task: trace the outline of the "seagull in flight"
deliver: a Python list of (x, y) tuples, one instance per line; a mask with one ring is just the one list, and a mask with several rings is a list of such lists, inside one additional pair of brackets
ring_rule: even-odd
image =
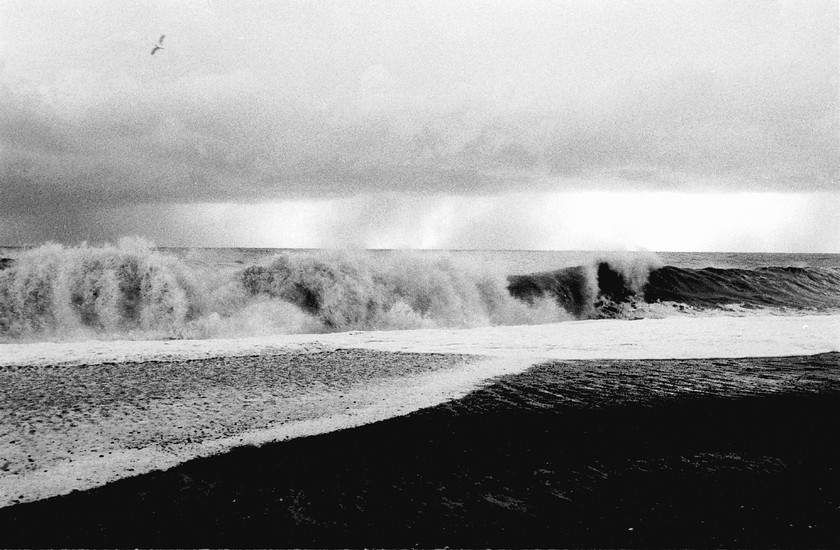
[(154, 55), (158, 50), (163, 49), (163, 48), (162, 44), (165, 37), (165, 35), (161, 35), (157, 43), (153, 48), (150, 55)]

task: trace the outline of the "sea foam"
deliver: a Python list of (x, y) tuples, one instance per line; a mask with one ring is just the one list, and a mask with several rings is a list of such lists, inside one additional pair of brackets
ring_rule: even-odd
[(840, 269), (836, 266), (758, 266), (746, 268), (691, 268), (665, 264), (652, 253), (592, 253), (578, 264), (536, 273), (521, 273), (445, 253), (353, 251), (289, 251), (261, 256), (249, 250), (234, 261), (220, 261), (213, 251), (190, 250), (180, 257), (139, 239), (123, 239), (116, 245), (66, 247), (52, 243), (22, 253), (0, 264), (0, 342), (106, 339), (163, 339), (238, 338), (324, 332), (482, 327), (554, 323), (565, 320), (662, 318), (677, 315), (697, 316), (832, 313), (840, 312)]
[(568, 314), (550, 298), (525, 303), (510, 296), (504, 274), (485, 270), (481, 272), (447, 258), (427, 258), (408, 254), (381, 259), (347, 252), (319, 252), (276, 255), (259, 264), (220, 272), (211, 266), (197, 266), (155, 249), (151, 243), (137, 239), (122, 239), (117, 245), (66, 247), (52, 243), (25, 252), (0, 273), (0, 340), (13, 341), (108, 339), (120, 338), (143, 339), (237, 337), (347, 330), (400, 329), (546, 323), (568, 318)]

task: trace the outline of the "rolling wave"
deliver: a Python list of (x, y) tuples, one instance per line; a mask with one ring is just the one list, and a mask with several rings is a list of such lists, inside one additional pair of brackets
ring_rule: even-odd
[(664, 304), (667, 309), (678, 311), (728, 310), (774, 308), (782, 310), (832, 311), (840, 308), (840, 270), (828, 267), (762, 267), (754, 269), (716, 268), (689, 269), (672, 266), (658, 266), (636, 262), (630, 266), (609, 261), (601, 261), (589, 266), (578, 266), (550, 272), (509, 277), (509, 292), (524, 301), (550, 296), (577, 318), (638, 318), (657, 312), (664, 314), (665, 309), (651, 307)]
[(840, 270), (830, 267), (767, 267), (754, 269), (684, 268), (662, 264), (655, 255), (613, 255), (598, 261), (554, 271), (524, 275), (508, 275), (487, 267), (479, 269), (446, 255), (432, 257), (408, 252), (383, 256), (361, 253), (316, 251), (277, 254), (248, 265), (217, 265), (185, 261), (157, 250), (151, 243), (136, 239), (123, 239), (114, 247), (44, 245), (0, 262), (0, 341), (24, 341), (132, 338), (137, 339), (239, 337), (324, 331), (448, 328), (547, 323), (575, 319), (611, 318), (624, 319), (725, 311), (731, 314), (783, 310), (831, 311), (840, 309)]

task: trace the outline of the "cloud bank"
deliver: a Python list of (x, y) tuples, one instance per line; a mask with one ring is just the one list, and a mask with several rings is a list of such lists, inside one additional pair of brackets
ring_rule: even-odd
[[(6, 1), (0, 65), (0, 213), (47, 211), (58, 205), (83, 207), (339, 198), (372, 193), (477, 196), (520, 190), (818, 191), (835, 189), (840, 177), (840, 110), (837, 2), (751, 2), (529, 3), (513, 8), (503, 3), (447, 4), (248, 5), (239, 10), (198, 3), (180, 7), (152, 2), (132, 7), (135, 24), (111, 4), (44, 7)], [(103, 39), (83, 32), (98, 7), (117, 32)], [(172, 26), (163, 55), (149, 56), (144, 39)]]

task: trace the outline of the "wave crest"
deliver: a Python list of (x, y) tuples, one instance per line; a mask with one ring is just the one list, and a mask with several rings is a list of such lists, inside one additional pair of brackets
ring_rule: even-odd
[(745, 314), (750, 310), (835, 310), (840, 308), (840, 270), (830, 267), (767, 267), (754, 269), (686, 268), (665, 265), (653, 254), (602, 255), (593, 262), (549, 272), (507, 276), (499, 270), (475, 267), (446, 254), (354, 252), (294, 252), (269, 257), (251, 265), (206, 261), (213, 254), (191, 251), (185, 261), (159, 251), (150, 243), (139, 239), (123, 239), (117, 245), (68, 247), (51, 243), (28, 251), (13, 260), (0, 263), (0, 341), (123, 338), (141, 339), (239, 337), (349, 330), (448, 328), (547, 323), (571, 319), (661, 317), (676, 314)]
[(550, 272), (511, 276), (508, 287), (511, 294), (525, 301), (549, 296), (578, 318), (626, 318), (659, 317), (677, 312), (695, 313), (700, 310), (732, 313), (760, 309), (828, 311), (840, 308), (840, 273), (836, 268), (804, 267), (762, 267), (754, 269), (716, 268), (689, 269), (662, 265), (655, 256), (603, 258), (591, 264), (566, 268)]
[(466, 327), (487, 325), (549, 322), (559, 320), (563, 317), (559, 309), (545, 301), (526, 304), (514, 300), (506, 290), (504, 276), (472, 271), (445, 257), (429, 260), (405, 254), (395, 258), (381, 258), (376, 261), (346, 253), (300, 255), (283, 254), (276, 256), (268, 266), (251, 266), (241, 273), (242, 284), (252, 295), (267, 295), (295, 304), (320, 319), (331, 330), (442, 327)]
[(526, 304), (508, 295), (504, 275), (472, 270), (446, 257), (432, 259), (402, 255), (391, 258), (375, 258), (347, 253), (280, 254), (268, 262), (225, 273), (189, 264), (156, 250), (150, 242), (126, 238), (116, 245), (67, 247), (51, 243), (26, 252), (0, 271), (0, 339), (9, 340), (108, 338), (185, 338), (230, 337), (345, 330), (398, 329), (545, 323), (566, 319), (566, 314), (550, 298)]
[(55, 244), (48, 244), (24, 253), (12, 266), (0, 271), (0, 334), (16, 338), (25, 338), (39, 335), (52, 336), (92, 332), (129, 332), (139, 330), (169, 333), (199, 314), (198, 298), (200, 291), (190, 272), (177, 260), (154, 251), (151, 244), (137, 239), (122, 239), (118, 246), (68, 248)]

